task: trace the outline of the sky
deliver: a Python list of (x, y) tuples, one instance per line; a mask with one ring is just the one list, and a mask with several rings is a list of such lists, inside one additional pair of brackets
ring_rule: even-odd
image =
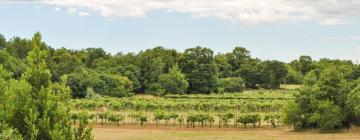
[(211, 48), (215, 53), (223, 53), (230, 52), (236, 46), (244, 47), (251, 51), (251, 56), (266, 60), (274, 59), (287, 62), (296, 59), (301, 55), (310, 55), (315, 59), (324, 58), (353, 60), (355, 63), (360, 60), (360, 0), (232, 0), (96, 0), (0, 0), (0, 33), (9, 39), (15, 36), (30, 38), (37, 31), (42, 33), (44, 41), (53, 48), (65, 47), (71, 49), (81, 49), (89, 47), (100, 47), (113, 54), (120, 52), (136, 52), (158, 46), (162, 46), (166, 48), (173, 48), (181, 52), (188, 48), (199, 46)]

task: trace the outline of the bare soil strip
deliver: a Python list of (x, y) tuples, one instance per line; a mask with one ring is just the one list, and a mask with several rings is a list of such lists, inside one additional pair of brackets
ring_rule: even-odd
[(147, 126), (143, 127), (139, 126), (122, 126), (96, 125), (94, 128), (94, 132), (95, 140), (360, 140), (360, 128), (353, 128), (349, 130), (344, 130), (340, 132), (334, 133), (320, 133), (315, 131), (299, 132), (295, 132), (288, 128), (275, 128), (277, 129), (269, 128), (246, 128), (248, 129), (240, 128), (191, 128), (169, 127), (163, 127)]

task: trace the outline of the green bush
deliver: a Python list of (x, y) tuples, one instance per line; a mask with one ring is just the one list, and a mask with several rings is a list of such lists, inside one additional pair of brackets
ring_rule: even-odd
[(22, 136), (21, 135), (17, 130), (9, 128), (5, 128), (1, 131), (0, 132), (0, 140), (23, 140)]
[(151, 83), (146, 91), (146, 92), (156, 96), (161, 96), (165, 95), (165, 93), (163, 87), (158, 83)]
[(258, 114), (251, 114), (249, 115), (242, 115), (238, 117), (237, 121), (238, 123), (242, 123), (244, 125), (245, 129), (249, 123), (253, 124), (254, 129), (256, 127), (256, 123), (259, 123), (259, 126), (261, 121), (261, 116)]
[(189, 85), (186, 79), (184, 73), (183, 75), (177, 65), (170, 69), (170, 70), (168, 74), (162, 74), (159, 78), (159, 82), (165, 91), (167, 93), (180, 94), (185, 93), (185, 92)]
[(276, 113), (269, 113), (271, 114), (266, 114), (264, 118), (264, 120), (271, 124), (271, 125), (274, 129), (277, 125), (278, 123), (279, 125), (280, 119), (280, 114)]
[(108, 120), (112, 123), (117, 124), (115, 125), (120, 125), (118, 124), (126, 118), (122, 115), (118, 114), (111, 114), (108, 118)]
[(229, 93), (236, 92), (242, 92), (245, 88), (245, 83), (243, 79), (239, 77), (230, 77), (226, 78), (221, 78), (219, 84), (219, 92), (231, 92)]

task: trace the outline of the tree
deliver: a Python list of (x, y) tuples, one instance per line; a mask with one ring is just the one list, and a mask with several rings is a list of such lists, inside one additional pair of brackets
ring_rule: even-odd
[(355, 67), (354, 65), (353, 71), (350, 78), (351, 80), (355, 80), (359, 78), (360, 78), (360, 65), (356, 65)]
[(296, 70), (292, 67), (290, 65), (286, 65), (287, 69), (288, 69), (288, 73), (286, 77), (285, 83), (288, 84), (301, 84), (303, 81), (304, 76), (301, 74), (302, 73)]
[(83, 65), (83, 64), (79, 58), (75, 55), (71, 51), (64, 48), (60, 48), (62, 49), (58, 49), (52, 54), (51, 59), (49, 66), (52, 73), (53, 79), (53, 80), (58, 81), (61, 76), (65, 74), (69, 74), (75, 71), (77, 69), (75, 68), (82, 67)]
[(318, 80), (319, 79), (315, 71), (311, 70), (313, 71), (308, 72), (304, 77), (303, 85), (304, 84), (306, 86), (313, 86)]
[(66, 106), (69, 98), (69, 90), (66, 86), (65, 81), (65, 76), (60, 83), (51, 83), (51, 74), (46, 64), (45, 59), (48, 55), (46, 50), (40, 47), (42, 43), (40, 33), (35, 33), (35, 34), (32, 40), (32, 51), (30, 51), (27, 58), (28, 66), (20, 80), (10, 80), (4, 92), (6, 100), (0, 102), (12, 102), (2, 111), (7, 114), (3, 119), (4, 124), (17, 130), (21, 134), (23, 138), (32, 140), (41, 139), (75, 139), (73, 129), (71, 124), (69, 110)]
[(31, 51), (31, 40), (24, 39), (18, 38), (20, 37), (16, 37), (12, 39), (8, 42), (8, 43), (6, 47), (6, 51), (13, 56), (17, 58), (24, 59), (27, 57), (27, 53), (30, 51)]
[(0, 62), (7, 71), (12, 72), (12, 77), (15, 78), (20, 78), (22, 74), (23, 74), (25, 70), (25, 66), (24, 62), (19, 59), (16, 58), (12, 56), (4, 50), (0, 50)]
[(137, 55), (133, 53), (121, 54), (123, 53), (117, 53), (113, 58), (113, 62), (115, 66), (113, 67), (112, 74), (116, 74), (128, 77), (133, 83), (133, 86), (134, 92), (141, 92), (142, 90), (142, 86), (140, 82), (141, 76), (141, 70), (139, 64), (139, 60), (138, 55)]
[(235, 74), (234, 73), (232, 66), (229, 62), (230, 54), (219, 54), (214, 57), (215, 63), (219, 73), (219, 77), (222, 78), (231, 77)]
[(262, 82), (261, 86), (265, 88), (280, 88), (280, 86), (281, 82), (285, 80), (285, 76), (286, 77), (288, 72), (286, 67), (284, 63), (282, 62), (277, 61), (273, 60), (274, 61), (264, 61), (263, 63), (263, 67), (261, 71), (261, 76)]
[(229, 58), (229, 63), (232, 65), (233, 71), (236, 71), (242, 68), (242, 64), (243, 65), (247, 63), (251, 60), (250, 54), (250, 50), (249, 52), (246, 48), (240, 47), (236, 47), (232, 50), (234, 51), (230, 54), (228, 60)]
[(105, 95), (115, 97), (122, 97), (131, 96), (132, 94), (132, 82), (126, 77), (122, 76), (105, 74), (102, 74), (98, 76), (101, 81), (98, 82), (93, 84), (92, 86), (95, 92), (100, 93), (98, 94)]
[(346, 100), (347, 105), (351, 110), (355, 116), (360, 116), (360, 84), (350, 92), (347, 97), (347, 102)]
[(6, 46), (6, 42), (7, 44), (6, 39), (1, 33), (0, 36), (0, 49), (4, 49)]
[(184, 74), (182, 74), (178, 66), (176, 64), (175, 66), (171, 68), (168, 74), (162, 74), (159, 78), (159, 82), (163, 88), (164, 88), (165, 92), (169, 93), (173, 93), (180, 94), (185, 93), (185, 92), (189, 85), (186, 79)]
[[(323, 131), (330, 131), (338, 129), (347, 126), (351, 123), (351, 117), (352, 112), (348, 110), (348, 106), (352, 106), (352, 103), (356, 103), (358, 101), (352, 102), (354, 101), (349, 100), (349, 97), (356, 98), (356, 93), (355, 96), (348, 94), (352, 86), (351, 84), (346, 83), (345, 79), (342, 74), (336, 68), (331, 67), (321, 72), (321, 73), (318, 79), (314, 71), (309, 72), (305, 77), (305, 83), (299, 94), (295, 97), (295, 103), (288, 105), (284, 110), (285, 114), (284, 121), (287, 124), (291, 124), (296, 126), (296, 128), (319, 128)], [(349, 102), (347, 107), (346, 102)]]
[(342, 127), (342, 121), (344, 120), (344, 116), (343, 115), (340, 107), (335, 105), (330, 101), (320, 101), (317, 106), (315, 113), (312, 114), (309, 121), (316, 122), (319, 128), (323, 131), (331, 131)]
[(89, 48), (85, 49), (86, 58), (85, 61), (86, 66), (90, 68), (94, 68), (93, 64), (94, 60), (102, 58), (105, 59), (106, 59), (110, 56), (101, 48)]
[(241, 69), (237, 70), (236, 72), (238, 76), (244, 79), (246, 87), (251, 88), (257, 88), (258, 85), (262, 83), (262, 73), (263, 65), (261, 61), (262, 60), (256, 59), (250, 59), (249, 61), (241, 66)]
[(302, 74), (302, 75), (306, 75), (306, 73), (310, 71), (313, 67), (312, 64), (313, 64), (312, 59), (310, 56), (300, 56), (299, 61), (298, 60), (299, 64), (298, 68), (299, 70)]
[(213, 52), (212, 50), (207, 48), (203, 48), (198, 46), (199, 47), (194, 48), (186, 49), (184, 53), (180, 56), (179, 61), (179, 65), (184, 74), (185, 74), (189, 84), (188, 92), (193, 93), (209, 93), (217, 91), (218, 81), (218, 75), (216, 67), (214, 61)]
[(139, 55), (139, 59), (138, 66), (140, 69), (141, 75), (139, 79), (140, 82), (142, 86), (142, 91), (148, 91), (150, 87), (150, 85), (154, 85), (154, 84), (159, 82), (159, 76), (164, 73), (167, 73), (171, 67), (176, 64), (177, 59), (177, 55), (178, 55), (176, 51), (172, 49), (166, 49), (162, 47), (159, 46), (152, 49), (148, 49), (143, 52), (141, 52), (137, 55)]

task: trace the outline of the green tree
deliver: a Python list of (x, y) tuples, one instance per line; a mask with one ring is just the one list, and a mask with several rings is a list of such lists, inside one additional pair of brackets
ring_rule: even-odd
[(18, 38), (20, 37), (16, 37), (8, 41), (8, 43), (6, 47), (6, 51), (7, 51), (13, 56), (17, 58), (24, 59), (27, 57), (27, 54), (30, 50), (31, 52), (31, 40), (24, 39)]
[(83, 66), (83, 64), (79, 58), (75, 55), (74, 56), (73, 52), (64, 48), (60, 48), (62, 49), (58, 49), (52, 54), (51, 59), (49, 66), (52, 73), (52, 76), (55, 81), (61, 80), (60, 79), (60, 77), (65, 74), (69, 74), (73, 72), (78, 68)]
[(88, 48), (84, 50), (86, 55), (85, 63), (87, 67), (91, 68), (95, 68), (95, 65), (94, 67), (93, 63), (96, 59), (100, 59), (100, 58), (104, 59), (108, 59), (109, 57), (109, 55), (101, 48)]
[(312, 71), (313, 66), (313, 62), (311, 57), (309, 56), (300, 56), (299, 61), (298, 60), (299, 64), (298, 68), (299, 70), (302, 74), (302, 75), (306, 75), (306, 73), (310, 71), (311, 69)]
[(218, 75), (215, 63), (214, 62), (213, 52), (212, 50), (208, 48), (197, 47), (195, 48), (186, 49), (184, 53), (180, 56), (179, 61), (179, 65), (182, 71), (186, 76), (187, 79), (189, 83), (189, 87), (188, 91), (191, 93), (208, 93), (215, 92), (217, 91), (218, 83)]
[(159, 82), (159, 77), (160, 75), (168, 72), (171, 67), (176, 64), (177, 59), (177, 55), (178, 55), (176, 51), (172, 49), (166, 49), (162, 47), (159, 46), (154, 48), (145, 50), (144, 52), (140, 52), (139, 54), (139, 58), (138, 65), (140, 69), (141, 75), (139, 79), (142, 86), (142, 91), (148, 91), (150, 87), (150, 85), (154, 85), (154, 84)]
[(181, 94), (185, 92), (189, 85), (186, 79), (184, 74), (182, 74), (178, 66), (176, 64), (175, 66), (171, 68), (168, 74), (162, 74), (159, 78), (159, 82), (164, 89), (166, 93), (172, 93)]
[(347, 105), (351, 110), (355, 116), (360, 116), (360, 84), (350, 92), (347, 97), (347, 102), (346, 100)]
[(284, 63), (282, 62), (277, 61), (273, 60), (274, 61), (264, 61), (263, 63), (263, 67), (261, 71), (261, 76), (262, 82), (261, 86), (265, 88), (280, 88), (280, 84), (284, 81), (287, 75), (288, 71)]
[(232, 65), (233, 71), (236, 71), (242, 68), (242, 64), (243, 65), (247, 63), (251, 60), (250, 54), (250, 50), (249, 52), (246, 48), (240, 47), (235, 47), (232, 53), (230, 54), (228, 60), (229, 58), (229, 63)]
[(246, 87), (251, 88), (257, 88), (258, 85), (262, 83), (262, 73), (263, 65), (261, 61), (262, 60), (256, 59), (250, 59), (249, 61), (241, 66), (241, 69), (237, 70), (236, 72), (240, 77), (244, 79)]
[(316, 122), (319, 128), (323, 131), (329, 131), (337, 129), (342, 127), (342, 122), (344, 119), (344, 115), (343, 115), (340, 107), (335, 105), (330, 101), (321, 101), (317, 104), (316, 109), (316, 111), (311, 115), (310, 120), (312, 122)]
[(69, 110), (66, 106), (69, 98), (69, 90), (66, 86), (64, 78), (61, 83), (51, 83), (51, 74), (46, 64), (45, 60), (48, 56), (46, 50), (40, 47), (42, 43), (40, 33), (36, 33), (32, 40), (32, 50), (27, 57), (28, 67), (20, 80), (10, 80), (4, 93), (6, 98), (6, 102), (11, 102), (11, 104), (7, 104), (8, 107), (2, 111), (7, 113), (4, 119), (5, 124), (12, 128), (16, 129), (21, 134), (24, 139), (34, 140), (49, 139), (49, 140), (56, 139), (74, 139), (73, 129), (70, 120), (70, 115)]
[(234, 73), (232, 66), (229, 62), (230, 54), (220, 54), (216, 55), (214, 59), (215, 61), (215, 63), (219, 73), (219, 77), (222, 78), (231, 77), (235, 74)]
[(345, 79), (341, 73), (334, 67), (330, 67), (321, 73), (318, 79), (314, 71), (309, 72), (305, 77), (305, 84), (298, 94), (295, 99), (295, 103), (290, 105), (284, 109), (285, 115), (284, 119), (286, 124), (291, 124), (299, 128), (319, 128), (323, 131), (329, 131), (341, 128), (345, 126), (349, 126), (349, 123), (351, 123), (351, 111), (349, 111), (345, 101), (352, 102), (346, 99), (349, 98), (348, 94), (352, 86), (346, 83)]
[(4, 49), (6, 46), (6, 42), (7, 44), (6, 39), (1, 33), (0, 36), (0, 49)]
[(12, 77), (16, 78), (20, 78), (23, 73), (24, 73), (25, 69), (26, 66), (25, 66), (24, 62), (19, 59), (16, 58), (7, 53), (5, 50), (0, 50), (0, 62), (7, 71), (12, 72)]

